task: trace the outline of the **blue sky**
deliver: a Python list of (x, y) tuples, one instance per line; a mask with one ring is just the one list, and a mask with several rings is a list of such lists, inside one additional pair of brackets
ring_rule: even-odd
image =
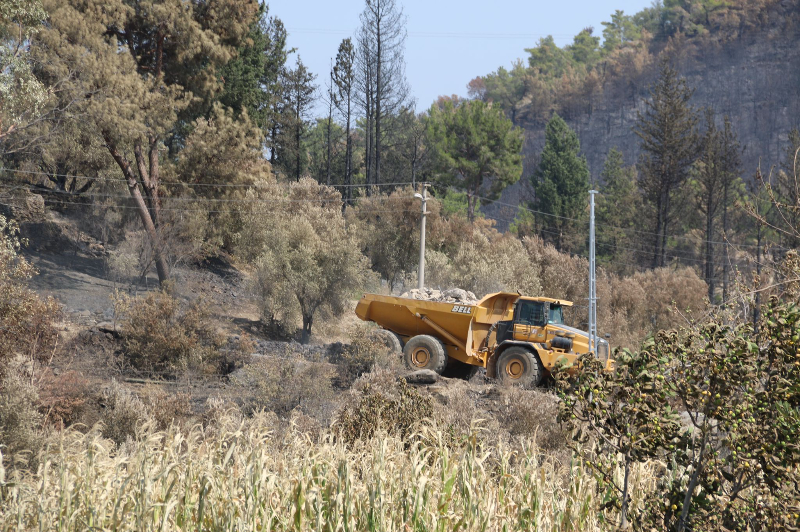
[[(573, 36), (586, 26), (594, 26), (596, 34), (602, 32), (601, 22), (609, 20), (615, 8), (632, 14), (652, 4), (652, 0), (616, 0), (612, 2), (587, 0), (527, 1), (498, 0), (479, 2), (472, 0), (397, 0), (407, 17), (406, 74), (419, 111), (426, 109), (440, 95), (466, 95), (466, 84), (474, 77), (494, 71), (498, 66), (508, 66), (515, 58), (526, 58), (525, 48), (533, 47), (540, 37), (551, 34), (560, 46), (571, 42)], [(364, 5), (363, 1), (353, 0), (342, 2), (315, 0), (270, 0), (270, 13), (283, 21), (289, 33), (288, 46), (296, 48), (306, 66), (316, 75), (319, 86), (328, 80), (331, 62), (342, 39), (354, 35)]]

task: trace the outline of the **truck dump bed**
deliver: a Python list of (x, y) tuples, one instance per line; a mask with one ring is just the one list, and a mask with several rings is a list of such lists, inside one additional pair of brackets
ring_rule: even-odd
[(380, 326), (397, 334), (406, 339), (421, 334), (436, 336), (445, 342), (449, 356), (466, 363), (481, 365), (485, 364), (485, 355), (479, 352), (492, 325), (499, 320), (512, 320), (512, 303), (519, 298), (519, 293), (502, 293), (488, 294), (475, 305), (429, 301), (373, 294), (365, 294), (356, 306), (356, 313), (362, 320), (375, 322)]

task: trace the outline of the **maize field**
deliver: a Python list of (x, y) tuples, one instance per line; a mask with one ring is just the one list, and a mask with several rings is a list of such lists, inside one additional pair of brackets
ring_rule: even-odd
[[(212, 426), (158, 431), (145, 423), (136, 438), (118, 447), (94, 430), (85, 434), (69, 429), (58, 434), (38, 458), (36, 468), (28, 473), (0, 471), (0, 530), (221, 531), (506, 531), (510, 530), (591, 531), (612, 527), (618, 518), (613, 512), (601, 513), (592, 475), (577, 461), (545, 455), (524, 440), (513, 450), (504, 447), (483, 448), (478, 427), (455, 443), (434, 426), (421, 426), (410, 440), (384, 435), (348, 446), (326, 433), (315, 440), (292, 428), (277, 433), (266, 416), (258, 415), (248, 419), (229, 417)], [(634, 498), (656, 482), (651, 465), (636, 467), (632, 476)]]

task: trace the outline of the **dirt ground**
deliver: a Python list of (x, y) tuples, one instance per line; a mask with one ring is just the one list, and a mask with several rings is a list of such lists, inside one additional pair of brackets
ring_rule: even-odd
[[(80, 230), (80, 225), (68, 217), (57, 213), (49, 213), (47, 220), (22, 225), (23, 236), (29, 241), (23, 252), (39, 271), (29, 285), (41, 295), (55, 297), (63, 306), (62, 334), (57, 356), (52, 360), (51, 371), (54, 376), (76, 375), (82, 381), (98, 416), (104, 407), (103, 392), (118, 383), (137, 394), (151, 394), (154, 388), (174, 397), (189, 397), (194, 414), (203, 413), (210, 398), (240, 404), (246, 403), (249, 390), (233, 384), (235, 379), (221, 375), (175, 374), (162, 376), (137, 372), (125, 363), (120, 336), (116, 327), (112, 297), (117, 290), (133, 294), (141, 294), (157, 288), (157, 279), (153, 274), (137, 283), (122, 284), (111, 279), (107, 259), (110, 247)], [(176, 295), (188, 301), (202, 296), (210, 303), (219, 329), (235, 344), (244, 334), (254, 341), (249, 364), (257, 364), (266, 360), (274, 360), (273, 368), (280, 372), (292, 366), (315, 365), (320, 365), (322, 372), (341, 371), (336, 366), (353, 328), (365, 326), (353, 313), (348, 313), (336, 322), (316, 322), (311, 345), (276, 340), (267, 336), (260, 324), (258, 308), (248, 291), (248, 275), (224, 260), (217, 259), (197, 264), (179, 265), (173, 271)], [(436, 382), (415, 384), (454, 416), (454, 423), (468, 414), (499, 419), (507, 416), (508, 408), (519, 408), (518, 401), (509, 403), (509, 395), (479, 376), (469, 382), (457, 379), (437, 378)], [(347, 400), (349, 391), (337, 376), (333, 381), (333, 396), (326, 399), (333, 405)], [(553, 395), (536, 391), (537, 402), (546, 399), (548, 411), (552, 410)], [(403, 374), (402, 363), (398, 360), (392, 371)], [(311, 382), (309, 390), (317, 387)], [(284, 382), (279, 386), (293, 386)]]

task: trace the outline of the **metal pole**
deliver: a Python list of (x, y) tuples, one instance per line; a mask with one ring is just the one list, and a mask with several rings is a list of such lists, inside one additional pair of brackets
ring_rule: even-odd
[(421, 205), (422, 203), (421, 212), (420, 241), (419, 263), (418, 278), (418, 287), (421, 291), (424, 287), (425, 265), (425, 250), (426, 242), (425, 244), (426, 230), (426, 214), (427, 190), (428, 184), (422, 184)]
[(595, 234), (595, 195), (599, 192), (595, 190), (590, 190), (590, 225), (589, 248), (589, 266), (590, 270), (589, 275), (589, 322), (590, 350), (598, 358), (597, 345), (598, 336), (597, 331), (597, 308), (596, 285)]

